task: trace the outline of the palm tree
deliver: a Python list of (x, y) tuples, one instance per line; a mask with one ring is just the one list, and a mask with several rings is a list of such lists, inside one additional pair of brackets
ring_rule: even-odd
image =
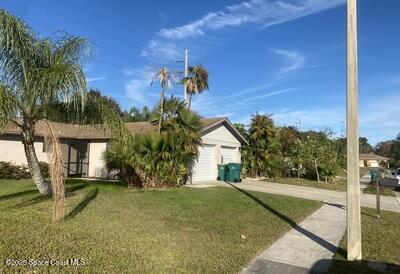
[(164, 110), (165, 90), (167, 88), (171, 89), (172, 87), (172, 82), (174, 78), (173, 74), (165, 67), (163, 68), (162, 68), (157, 72), (155, 76), (157, 80), (159, 80), (161, 87), (161, 91), (159, 107), (160, 111), (160, 117), (158, 127), (158, 131), (160, 135), (161, 132), (161, 127), (163, 118)]
[(188, 95), (188, 109), (190, 109), (191, 103), (192, 95), (196, 94), (200, 94), (204, 91), (209, 89), (208, 80), (208, 73), (206, 69), (201, 65), (195, 65), (197, 66), (189, 67), (188, 72), (189, 76), (184, 78), (183, 80), (183, 84), (185, 84), (186, 88), (186, 92)]
[(11, 15), (4, 10), (0, 10), (0, 129), (12, 124), (20, 129), (22, 133), (22, 140), (29, 169), (33, 179), (40, 193), (47, 196), (52, 192), (50, 184), (44, 180), (39, 164), (34, 146), (35, 136), (35, 126), (38, 121), (46, 118), (46, 109), (51, 103), (63, 102), (72, 107), (77, 106), (82, 107), (85, 99), (86, 89), (85, 77), (82, 68), (82, 61), (87, 53), (86, 40), (78, 37), (64, 36), (57, 40), (45, 39), (38, 38), (34, 32), (21, 20)]

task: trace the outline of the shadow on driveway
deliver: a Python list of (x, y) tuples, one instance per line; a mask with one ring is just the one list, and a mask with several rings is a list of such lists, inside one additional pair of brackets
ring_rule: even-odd
[[(264, 208), (287, 223), (294, 229), (307, 237), (328, 250), (331, 252), (336, 253), (343, 255), (345, 251), (341, 248), (339, 248), (318, 236), (311, 232), (303, 228), (298, 225), (292, 220), (283, 214), (269, 206), (259, 199), (251, 194), (229, 182), (225, 182), (231, 186), (235, 189), (247, 196), (256, 202)], [(341, 206), (339, 205), (332, 205), (335, 206)]]

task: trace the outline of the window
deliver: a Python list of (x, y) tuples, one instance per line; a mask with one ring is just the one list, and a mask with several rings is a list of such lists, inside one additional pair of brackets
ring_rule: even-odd
[(51, 151), (51, 145), (46, 139), (45, 137), (43, 140), (43, 152), (46, 153), (50, 153)]

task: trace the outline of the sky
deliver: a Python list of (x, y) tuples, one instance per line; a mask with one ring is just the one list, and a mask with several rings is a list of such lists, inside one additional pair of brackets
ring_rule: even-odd
[[(189, 65), (202, 64), (209, 72), (209, 90), (193, 98), (193, 109), (204, 117), (227, 117), (233, 122), (248, 124), (253, 113), (270, 114), (278, 126), (292, 125), (304, 130), (332, 130), (338, 138), (345, 134), (346, 77), (346, 13), (345, 0), (294, 0), (184, 1), (172, 0), (168, 1), (78, 0), (0, 0), (0, 7), (23, 19), (42, 37), (60, 37), (66, 33), (87, 38), (90, 46), (90, 57), (85, 61), (84, 66), (88, 86), (114, 98), (125, 111), (132, 107), (153, 106), (159, 101), (160, 85), (152, 80), (157, 69), (165, 66), (179, 75), (183, 70), (184, 50), (189, 50)], [(395, 137), (400, 131), (400, 93), (400, 33), (399, 0), (358, 0), (359, 91), (360, 135), (367, 137), (372, 144)], [(167, 91), (167, 96), (183, 97), (183, 87), (176, 83), (172, 89)]]

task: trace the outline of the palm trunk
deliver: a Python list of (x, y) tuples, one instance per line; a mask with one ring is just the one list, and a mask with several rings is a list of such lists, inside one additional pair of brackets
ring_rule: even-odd
[(165, 86), (162, 86), (162, 89), (160, 101), (160, 115), (158, 129), (158, 133), (161, 134), (161, 128), (163, 116), (164, 110), (164, 102), (165, 90)]
[(188, 95), (188, 104), (187, 109), (190, 110), (192, 97), (192, 94), (188, 94), (187, 97)]
[(51, 195), (52, 193), (51, 185), (47, 182), (45, 180), (40, 169), (39, 162), (35, 151), (34, 144), (34, 133), (32, 129), (23, 129), (23, 133), (22, 135), (24, 148), (27, 161), (28, 165), (29, 171), (35, 184), (36, 184), (37, 188), (42, 195)]

